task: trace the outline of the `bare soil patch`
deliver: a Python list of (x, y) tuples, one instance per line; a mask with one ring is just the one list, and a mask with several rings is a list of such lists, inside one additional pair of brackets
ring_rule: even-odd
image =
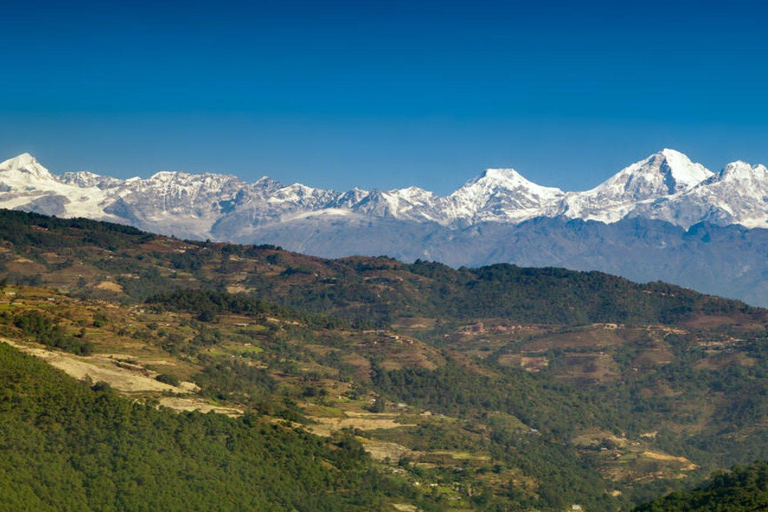
[(379, 461), (386, 461), (387, 459), (392, 462), (396, 462), (406, 455), (413, 457), (419, 453), (397, 443), (380, 441), (363, 438), (358, 438), (361, 442), (365, 451), (369, 453), (374, 460)]
[(217, 406), (206, 402), (200, 399), (189, 397), (164, 397), (160, 399), (160, 405), (179, 411), (197, 411), (203, 413), (213, 412), (226, 415), (232, 417), (238, 417), (243, 415), (243, 411), (236, 408)]
[(94, 383), (102, 381), (107, 383), (116, 390), (128, 393), (172, 391), (170, 392), (186, 392), (193, 391), (196, 387), (193, 383), (187, 383), (182, 387), (176, 387), (159, 382), (152, 377), (132, 369), (118, 367), (113, 360), (100, 356), (83, 357), (61, 352), (50, 351), (42, 348), (23, 345), (4, 338), (2, 341), (24, 352), (35, 356), (79, 380), (89, 380)]
[(331, 432), (345, 428), (359, 429), (364, 431), (382, 429), (390, 429), (404, 427), (414, 427), (418, 425), (414, 424), (404, 424), (396, 421), (400, 416), (396, 414), (372, 413), (346, 411), (344, 417), (317, 417), (312, 418), (320, 423), (319, 424), (310, 426), (309, 430), (319, 435), (330, 435)]
[(116, 292), (123, 292), (123, 288), (119, 284), (109, 281), (103, 281), (96, 286), (98, 289)]

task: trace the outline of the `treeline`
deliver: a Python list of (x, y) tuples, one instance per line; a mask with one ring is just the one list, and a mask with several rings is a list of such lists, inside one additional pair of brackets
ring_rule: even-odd
[(768, 462), (760, 461), (745, 467), (735, 466), (729, 471), (716, 473), (704, 484), (691, 492), (675, 492), (651, 502), (637, 507), (634, 512), (748, 512), (768, 510)]
[(359, 443), (348, 433), (326, 441), (295, 429), (262, 421), (251, 415), (236, 419), (216, 414), (176, 413), (117, 397), (106, 385), (98, 384), (91, 389), (43, 363), (0, 342), (0, 449), (4, 455), (0, 459), (0, 510), (121, 510), (132, 511), (161, 510), (380, 510), (390, 499), (414, 503), (427, 510), (434, 509), (412, 489), (374, 471)]
[(148, 298), (147, 303), (161, 306), (165, 309), (171, 311), (192, 313), (198, 320), (205, 322), (211, 322), (216, 320), (218, 315), (225, 314), (234, 314), (255, 317), (267, 315), (274, 316), (284, 319), (299, 321), (311, 327), (326, 328), (335, 328), (348, 326), (343, 320), (319, 314), (305, 313), (292, 308), (281, 307), (254, 296), (242, 294), (234, 294), (220, 291), (193, 289), (179, 289), (173, 292), (158, 294)]
[(126, 225), (102, 222), (81, 218), (67, 219), (42, 215), (34, 213), (10, 210), (0, 210), (0, 239), (8, 241), (19, 246), (31, 245), (36, 248), (53, 248), (82, 246), (83, 244), (92, 245), (111, 250), (116, 250), (130, 244), (148, 241), (156, 236)]
[(49, 348), (56, 348), (79, 355), (88, 355), (93, 352), (93, 344), (84, 339), (83, 335), (78, 337), (70, 334), (56, 321), (35, 309), (14, 314), (5, 313), (0, 316), (0, 322), (12, 325), (21, 330), (24, 335)]
[(509, 264), (497, 264), (473, 269), (463, 268), (456, 270), (438, 263), (419, 261), (407, 266), (408, 271), (433, 279), (426, 290), (425, 312), (457, 318), (500, 317), (514, 319), (523, 323), (566, 324), (579, 324), (606, 322), (630, 324), (675, 323), (697, 313), (712, 314), (725, 314), (739, 312), (754, 313), (758, 310), (737, 301), (708, 296), (679, 287), (662, 283), (637, 284), (626, 279), (599, 272), (580, 272), (557, 268), (523, 268)]
[(635, 325), (652, 324), (674, 324), (700, 314), (765, 316), (764, 312), (738, 301), (703, 295), (690, 290), (660, 282), (641, 284), (599, 272), (580, 272), (557, 268), (522, 268), (506, 263), (477, 268), (454, 269), (440, 263), (421, 261), (405, 265), (381, 257), (382, 266), (350, 260), (323, 261), (324, 271), (315, 276), (309, 272), (294, 272), (277, 276), (252, 275), (244, 283), (278, 303), (315, 312), (330, 314), (356, 322), (362, 319), (375, 326), (387, 325), (405, 316), (421, 316), (466, 322), (478, 318), (502, 318), (518, 323), (576, 325), (603, 322)]

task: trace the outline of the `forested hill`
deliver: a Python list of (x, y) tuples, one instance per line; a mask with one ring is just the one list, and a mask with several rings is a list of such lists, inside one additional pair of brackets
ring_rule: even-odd
[[(20, 350), (40, 356), (86, 382), (77, 383), (0, 343), (0, 425), (4, 458), (0, 463), (0, 509), (26, 509), (173, 510), (200, 508), (218, 509), (321, 510), (567, 510), (576, 504), (587, 510), (622, 511), (667, 492), (693, 487), (712, 471), (768, 457), (768, 316), (764, 310), (661, 283), (639, 284), (597, 272), (574, 272), (555, 268), (529, 269), (508, 265), (456, 269), (430, 262), (402, 263), (387, 257), (328, 260), (288, 252), (272, 246), (248, 246), (186, 241), (145, 233), (126, 226), (0, 210), (0, 337)], [(223, 414), (191, 414), (189, 410), (218, 411)], [(157, 410), (157, 404), (182, 412)]]
[(260, 421), (254, 416), (233, 419), (222, 415), (178, 414), (118, 397), (109, 387), (99, 383), (91, 389), (30, 356), (24, 355), (0, 342), (0, 428), (2, 432), (0, 466), (0, 509), (17, 511), (90, 510), (264, 510), (372, 510), (390, 499), (418, 500), (418, 493), (374, 471), (360, 444), (348, 433), (327, 441), (289, 427)]
[(669, 495), (638, 507), (635, 512), (748, 512), (768, 510), (768, 463), (761, 461), (750, 465), (744, 468), (737, 466), (726, 472), (719, 472), (711, 477), (705, 484), (690, 492), (674, 492)]
[(186, 241), (145, 233), (130, 227), (81, 219), (63, 219), (22, 212), (1, 210), (0, 221), (0, 275), (15, 283), (47, 286), (87, 297), (135, 301), (181, 288), (204, 288), (251, 293), (277, 304), (335, 316), (355, 324), (383, 326), (406, 317), (448, 318), (464, 321), (488, 317), (499, 317), (515, 323), (562, 324), (574, 325), (601, 322), (629, 324), (673, 324), (706, 316), (728, 316), (738, 321), (763, 322), (767, 312), (735, 301), (707, 296), (663, 283), (638, 284), (599, 272), (578, 272), (555, 268), (530, 269), (504, 264), (478, 268), (453, 269), (442, 264), (420, 261), (408, 265), (386, 257), (358, 257), (330, 260), (290, 253), (271, 246), (248, 246)]

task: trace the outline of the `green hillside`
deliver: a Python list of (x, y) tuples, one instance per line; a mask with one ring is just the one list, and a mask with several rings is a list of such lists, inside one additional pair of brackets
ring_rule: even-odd
[[(768, 311), (661, 283), (639, 284), (602, 273), (520, 268), (512, 265), (454, 269), (430, 262), (403, 263), (384, 257), (329, 260), (290, 253), (271, 246), (245, 246), (176, 240), (110, 224), (0, 210), (0, 335), (19, 349), (45, 359), (88, 385), (73, 382), (23, 356), (32, 387), (55, 381), (65, 407), (38, 405), (23, 421), (52, 421), (41, 432), (14, 419), (20, 432), (28, 431), (52, 466), (73, 475), (73, 503), (104, 510), (87, 493), (92, 477), (118, 481), (121, 500), (157, 499), (158, 508), (187, 508), (183, 499), (197, 491), (232, 500), (232, 508), (250, 508), (239, 496), (250, 495), (265, 507), (307, 510), (354, 508), (392, 510), (566, 510), (577, 504), (585, 510), (626, 510), (662, 494), (693, 487), (712, 471), (768, 457)], [(1, 486), (17, 488), (41, 507), (56, 504), (63, 491), (61, 480), (29, 482), (46, 468), (26, 447), (13, 462), (39, 468)], [(163, 482), (170, 494), (157, 497), (155, 487), (137, 484), (142, 470)], [(120, 462), (131, 445), (146, 464), (137, 468)], [(109, 427), (117, 412), (99, 410), (103, 401), (121, 412), (126, 431)], [(189, 476), (194, 463), (206, 477), (199, 481)], [(167, 454), (170, 466), (141, 449)], [(297, 478), (303, 482), (290, 492), (284, 486)], [(10, 387), (9, 400), (18, 400), (19, 388)], [(32, 403), (49, 404), (32, 393)], [(283, 459), (296, 451), (296, 464)], [(6, 347), (7, 358), (22, 357)]]
[(392, 496), (412, 501), (419, 493), (374, 471), (360, 444), (349, 434), (337, 436), (327, 442), (285, 425), (266, 422), (250, 414), (234, 420), (219, 414), (178, 414), (119, 397), (106, 385), (98, 383), (91, 388), (0, 342), (0, 423), (3, 432), (0, 465), (0, 509), (9, 510), (367, 510), (381, 506)]
[(768, 510), (768, 462), (757, 462), (746, 467), (735, 467), (730, 470), (713, 475), (704, 485), (690, 492), (677, 492), (638, 507), (635, 512), (748, 512), (762, 510)]
[(0, 239), (5, 250), (0, 259), (0, 269), (13, 283), (50, 286), (90, 298), (95, 297), (124, 301), (143, 300), (155, 294), (191, 287), (235, 290), (254, 294), (273, 303), (334, 316), (359, 325), (384, 326), (401, 318), (421, 316), (463, 321), (487, 317), (501, 317), (511, 322), (568, 325), (608, 322), (632, 324), (677, 323), (703, 315), (742, 314), (764, 322), (767, 313), (736, 301), (720, 299), (662, 283), (640, 284), (598, 272), (578, 272), (555, 268), (529, 269), (503, 264), (473, 269), (453, 269), (442, 264), (419, 261), (409, 265), (387, 258), (362, 257), (328, 260), (290, 253), (271, 246), (247, 246), (183, 241), (144, 233), (130, 227), (81, 219), (61, 219), (14, 211), (0, 211)]

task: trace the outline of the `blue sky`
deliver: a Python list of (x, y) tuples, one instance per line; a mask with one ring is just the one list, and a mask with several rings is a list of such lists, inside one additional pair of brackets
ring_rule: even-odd
[(5, 0), (0, 8), (4, 31), (0, 57), (0, 160), (28, 150), (54, 171), (86, 170), (123, 177), (148, 176), (159, 170), (230, 172), (251, 181), (265, 174), (279, 180), (335, 189), (418, 186), (446, 194), (488, 167), (513, 167), (535, 182), (575, 191), (592, 187), (626, 165), (667, 146), (677, 149), (715, 170), (736, 159), (768, 164), (768, 43), (764, 31), (768, 9), (755, 2), (638, 2), (630, 6), (617, 2), (380, 2), (229, 2), (18, 2)]

